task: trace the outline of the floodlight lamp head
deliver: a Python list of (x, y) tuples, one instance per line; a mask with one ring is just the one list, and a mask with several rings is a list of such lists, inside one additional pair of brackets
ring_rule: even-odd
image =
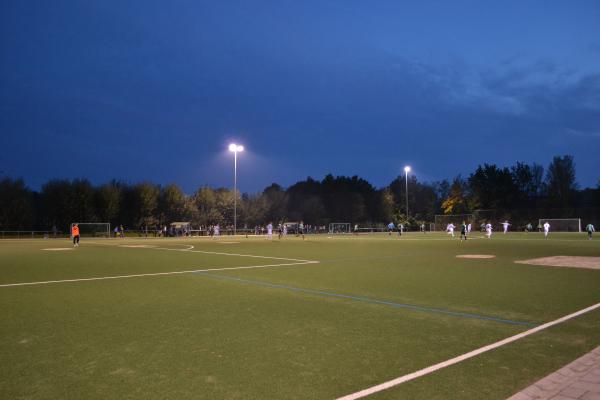
[(404, 168), (404, 172), (407, 173), (411, 171), (411, 167), (409, 166), (405, 166)]
[(241, 152), (244, 151), (244, 146), (238, 145), (237, 145), (234, 143), (233, 143), (229, 145), (229, 151), (237, 153), (237, 152)]

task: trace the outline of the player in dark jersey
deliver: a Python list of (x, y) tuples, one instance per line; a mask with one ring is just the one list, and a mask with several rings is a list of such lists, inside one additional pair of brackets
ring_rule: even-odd
[(461, 225), (460, 238), (461, 242), (463, 241), (463, 237), (466, 242), (467, 238), (467, 226), (464, 220)]

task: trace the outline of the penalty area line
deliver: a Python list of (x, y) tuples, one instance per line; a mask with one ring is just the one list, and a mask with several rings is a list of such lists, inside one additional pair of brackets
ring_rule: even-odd
[(110, 276), (95, 277), (87, 278), (81, 278), (58, 280), (41, 281), (31, 282), (25, 282), (5, 284), (0, 284), (0, 288), (26, 286), (42, 285), (64, 283), (71, 283), (103, 280), (120, 279), (146, 277), (161, 276), (183, 274), (188, 274), (206, 272), (212, 272), (233, 270), (254, 269), (273, 267), (277, 267), (303, 265), (315, 264), (320, 263), (317, 261), (307, 261), (303, 262), (274, 264), (246, 266), (235, 267), (213, 268), (197, 269), (193, 270), (175, 271), (151, 273)]
[(432, 373), (439, 370), (453, 365), (500, 347), (511, 343), (574, 318), (600, 308), (600, 302), (591, 306), (528, 330), (496, 342), (482, 347), (461, 355), (425, 368), (366, 389), (339, 398), (336, 400), (356, 400), (391, 388), (401, 384)]
[[(139, 249), (158, 250), (170, 251), (187, 252), (205, 254), (217, 255), (230, 256), (243, 257), (254, 258), (267, 259), (287, 261), (306, 262), (317, 262), (317, 261), (301, 259), (279, 257), (244, 254), (235, 253), (219, 252), (198, 250), (194, 250), (194, 246), (190, 245), (182, 244), (176, 244), (174, 245), (187, 246), (191, 246), (185, 249), (181, 249), (153, 246), (149, 245), (148, 247), (139, 247)], [(100, 243), (92, 242), (87, 243), (94, 244), (111, 246), (111, 244)], [(126, 248), (126, 246), (120, 245), (114, 245), (114, 247), (121, 247)]]
[(149, 247), (146, 249), (162, 250), (173, 251), (186, 252), (206, 254), (216, 255), (231, 256), (266, 259), (270, 259), (288, 261), (307, 262), (311, 262), (311, 260), (288, 258), (268, 256), (253, 255), (221, 252), (208, 251), (187, 249), (176, 249), (157, 247)]

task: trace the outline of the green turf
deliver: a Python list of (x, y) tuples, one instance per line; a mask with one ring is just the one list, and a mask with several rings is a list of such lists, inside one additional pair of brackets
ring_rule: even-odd
[[(0, 326), (0, 398), (15, 399), (284, 399), (331, 399), (360, 390), (445, 360), (600, 302), (600, 270), (545, 267), (515, 264), (515, 260), (554, 255), (600, 256), (600, 241), (587, 241), (584, 235), (555, 234), (549, 239), (517, 233), (459, 243), (441, 234), (382, 235), (341, 237), (313, 236), (270, 241), (255, 238), (187, 239), (142, 239), (84, 240), (76, 250), (48, 251), (43, 249), (71, 247), (66, 240), (0, 241), (0, 284), (32, 282), (293, 263), (299, 261), (214, 254), (227, 253), (319, 261), (314, 263), (192, 273), (5, 287), (0, 287), (2, 322)], [(370, 397), (374, 399), (503, 399), (600, 344), (600, 312), (596, 311), (467, 361)], [(497, 257), (489, 260), (456, 259), (457, 254), (491, 254)], [(154, 248), (122, 247), (148, 245)]]

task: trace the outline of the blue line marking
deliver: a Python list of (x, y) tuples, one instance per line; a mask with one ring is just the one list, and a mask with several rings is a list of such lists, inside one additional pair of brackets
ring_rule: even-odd
[(285, 285), (253, 280), (245, 279), (202, 272), (196, 272), (194, 273), (218, 279), (225, 280), (234, 281), (242, 283), (272, 288), (289, 290), (295, 292), (304, 293), (321, 296), (339, 298), (352, 300), (375, 304), (391, 306), (397, 308), (407, 309), (415, 311), (434, 313), (466, 318), (484, 320), (507, 324), (531, 327), (537, 326), (536, 324), (523, 321), (518, 321), (489, 316), (428, 307), (414, 305), (387, 301), (358, 296), (342, 294), (318, 290), (308, 289)]

